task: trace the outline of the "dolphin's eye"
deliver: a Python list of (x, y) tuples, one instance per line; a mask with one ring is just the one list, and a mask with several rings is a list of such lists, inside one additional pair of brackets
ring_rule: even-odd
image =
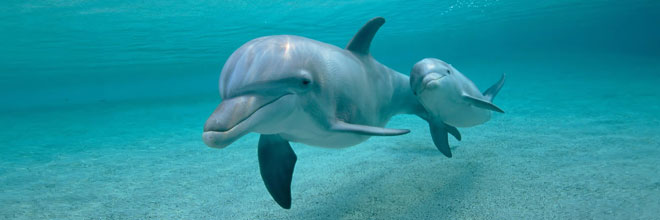
[(309, 71), (305, 70), (301, 70), (297, 75), (298, 85), (302, 87), (300, 88), (308, 89), (310, 84), (312, 84), (312, 75)]
[(451, 74), (451, 71), (450, 70), (446, 70), (447, 75), (448, 74)]

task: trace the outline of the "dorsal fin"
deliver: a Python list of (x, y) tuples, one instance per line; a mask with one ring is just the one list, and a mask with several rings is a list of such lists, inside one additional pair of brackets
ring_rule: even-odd
[(506, 77), (505, 76), (503, 73), (499, 81), (486, 90), (483, 94), (486, 98), (487, 100), (492, 102), (492, 101), (495, 97), (499, 91), (502, 87), (504, 83)]
[(381, 26), (385, 23), (385, 19), (382, 17), (375, 17), (367, 22), (354, 36), (351, 40), (346, 47), (346, 50), (356, 53), (364, 55), (368, 55), (369, 51), (370, 45), (375, 34)]

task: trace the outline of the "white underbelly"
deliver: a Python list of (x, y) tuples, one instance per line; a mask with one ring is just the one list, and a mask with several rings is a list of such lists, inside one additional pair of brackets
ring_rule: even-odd
[(292, 142), (302, 143), (307, 145), (331, 148), (342, 148), (356, 145), (372, 137), (368, 135), (363, 135), (347, 132), (340, 132), (331, 130), (329, 124), (318, 119), (316, 119), (302, 111), (298, 111), (281, 123), (278, 134), (285, 139)]
[(304, 136), (304, 134), (297, 133), (295, 134), (285, 133), (279, 134), (285, 139), (294, 142), (302, 143), (307, 145), (320, 147), (333, 148), (341, 148), (353, 146), (358, 144), (368, 139), (371, 136), (363, 135), (359, 135), (350, 133), (340, 132), (323, 132), (324, 134), (313, 137), (309, 136)]
[(469, 127), (478, 125), (484, 123), (490, 119), (490, 113), (489, 111), (466, 104), (462, 104), (451, 107), (441, 115), (442, 120), (446, 123), (453, 126), (458, 127)]

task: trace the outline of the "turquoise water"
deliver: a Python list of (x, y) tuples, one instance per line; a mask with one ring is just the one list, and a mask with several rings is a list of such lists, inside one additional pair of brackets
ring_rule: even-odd
[[(489, 219), (654, 219), (660, 211), (660, 86), (660, 2), (656, 1), (467, 1), (290, 1), (219, 2), (212, 1), (9, 1), (0, 6), (0, 211), (1, 219), (338, 219), (392, 218)], [(256, 154), (257, 134), (247, 135), (224, 150), (207, 148), (201, 140), (202, 125), (219, 102), (217, 79), (226, 58), (243, 43), (260, 36), (280, 34), (300, 35), (342, 47), (365, 22), (376, 15), (387, 19), (371, 46), (373, 56), (385, 65), (405, 74), (421, 58), (434, 57), (447, 61), (473, 80), (483, 91), (505, 71), (509, 79), (495, 101), (506, 112), (477, 127), (462, 129), (463, 142), (451, 141), (455, 158), (447, 159), (434, 148), (425, 122), (408, 114), (395, 117), (387, 126), (411, 129), (410, 135), (374, 138), (347, 149), (328, 149), (292, 144), (299, 158), (292, 183), (293, 209), (285, 211), (275, 204), (261, 182)]]

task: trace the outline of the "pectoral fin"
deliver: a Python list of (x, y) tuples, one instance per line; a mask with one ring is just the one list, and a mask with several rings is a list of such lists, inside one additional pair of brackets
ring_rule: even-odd
[(261, 135), (259, 140), (258, 153), (260, 172), (263, 180), (268, 191), (276, 202), (284, 209), (289, 209), (291, 206), (291, 184), (292, 176), (297, 158), (288, 141), (283, 139), (278, 135)]
[(457, 128), (443, 123), (447, 132), (453, 136), (458, 140), (461, 141), (461, 137), (462, 138), (460, 133), (457, 129)]
[(448, 133), (446, 128), (443, 123), (429, 123), (432, 139), (435, 145), (441, 153), (443, 153), (446, 157), (451, 158), (452, 156), (451, 150), (449, 146), (448, 139)]
[(492, 103), (481, 99), (470, 96), (470, 95), (465, 94), (462, 96), (464, 100), (470, 103), (476, 107), (485, 109), (502, 113), (504, 113), (504, 111), (499, 108)]
[(346, 132), (358, 134), (362, 135), (381, 136), (393, 136), (405, 134), (409, 133), (410, 131), (406, 129), (393, 129), (378, 127), (368, 126), (364, 125), (352, 124), (341, 121), (337, 121), (332, 125), (331, 130), (341, 132)]

